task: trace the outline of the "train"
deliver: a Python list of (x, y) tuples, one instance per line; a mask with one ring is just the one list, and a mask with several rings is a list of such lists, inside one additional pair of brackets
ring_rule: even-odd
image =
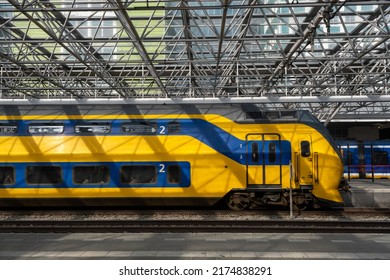
[(340, 207), (344, 205), (343, 193), (348, 192), (348, 185), (343, 179), (343, 164), (340, 151), (326, 128), (310, 112), (295, 110), (264, 110), (257, 104), (127, 104), (116, 105), (73, 104), (67, 105), (0, 105), (0, 205), (59, 206), (63, 205), (106, 206), (211, 206), (222, 202), (235, 211), (273, 205), (285, 207), (291, 204), (297, 209), (328, 207)]
[(344, 167), (344, 177), (350, 179), (390, 179), (390, 140), (371, 140), (367, 141), (345, 140), (336, 141), (342, 156)]

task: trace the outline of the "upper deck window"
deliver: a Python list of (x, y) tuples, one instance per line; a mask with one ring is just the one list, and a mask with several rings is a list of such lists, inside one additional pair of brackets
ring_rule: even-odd
[(122, 129), (121, 127), (122, 132), (126, 133), (127, 134), (141, 135), (156, 134), (157, 130), (157, 125), (155, 122), (139, 121), (135, 121), (131, 122), (127, 122), (122, 124)]
[(64, 132), (64, 125), (61, 123), (33, 123), (35, 124), (30, 124), (28, 127), (28, 132), (31, 134), (60, 134)]
[(77, 123), (75, 126), (75, 133), (80, 134), (107, 134), (111, 131), (111, 127), (110, 123), (102, 122), (95, 122), (91, 123)]
[(3, 135), (9, 135), (16, 134), (17, 130), (17, 125), (15, 124), (4, 123), (0, 123), (0, 134)]
[(180, 133), (181, 129), (180, 123), (176, 122), (169, 122), (168, 125), (168, 133), (171, 134), (175, 134)]

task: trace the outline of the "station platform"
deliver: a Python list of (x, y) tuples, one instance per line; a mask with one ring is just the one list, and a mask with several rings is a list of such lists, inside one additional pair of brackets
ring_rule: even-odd
[(390, 260), (390, 235), (382, 234), (369, 234), (289, 233), (20, 233), (14, 234), (0, 233), (0, 259), (13, 259), (26, 260), (49, 259), (53, 260), (64, 259), (71, 259), (92, 260), (99, 259), (110, 260), (125, 259), (210, 259), (214, 260), (229, 259), (251, 259), (296, 260), (305, 259), (338, 260), (372, 260), (377, 259)]
[(376, 179), (373, 181), (370, 179), (352, 179), (350, 181), (352, 196), (352, 203), (353, 207), (364, 208), (364, 207), (375, 208), (390, 208), (390, 179)]
[[(0, 233), (0, 260), (16, 259), (21, 260), (39, 260), (77, 259), (86, 260), (95, 259), (99, 260), (134, 259), (211, 259), (215, 260), (228, 259), (245, 259), (298, 260), (305, 259), (336, 260), (340, 259), (347, 260), (390, 260), (390, 234), (312, 233), (169, 233), (93, 233)], [(352, 203), (354, 207), (367, 207), (390, 208), (390, 180), (384, 179), (378, 179), (374, 181), (356, 179), (350, 181), (352, 196)]]

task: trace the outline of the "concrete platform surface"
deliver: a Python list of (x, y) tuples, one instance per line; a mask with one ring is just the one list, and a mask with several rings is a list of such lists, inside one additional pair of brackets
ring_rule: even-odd
[(292, 234), (270, 233), (165, 233), (158, 234), (154, 233), (135, 234), (131, 233), (74, 233), (70, 234), (62, 233), (20, 233), (16, 234), (0, 233), (0, 259), (23, 259), (27, 260), (36, 259), (327, 259), (370, 260), (375, 259), (390, 260), (390, 235), (376, 234), (316, 234), (296, 233)]
[(385, 208), (390, 208), (390, 180), (386, 179), (376, 179), (373, 181), (370, 179), (354, 179), (350, 181), (352, 196), (352, 205), (355, 207)]

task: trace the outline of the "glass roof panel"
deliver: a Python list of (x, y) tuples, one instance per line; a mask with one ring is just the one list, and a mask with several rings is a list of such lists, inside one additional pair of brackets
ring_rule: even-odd
[[(1, 69), (0, 100), (49, 99), (88, 99), (111, 98), (129, 100), (156, 98), (198, 98), (199, 102), (221, 98), (225, 100), (262, 102), (268, 108), (302, 108), (310, 110), (321, 119), (328, 121), (336, 116), (358, 113), (363, 108), (374, 116), (387, 111), (390, 107), (385, 101), (389, 95), (390, 63), (390, 1), (359, 1), (331, 0), (327, 1), (305, 0), (296, 1), (276, 0), (221, 0), (217, 1), (185, 0), (177, 1), (169, 0), (131, 1), (109, 0), (58, 0), (54, 1), (12, 0), (0, 0), (0, 49)], [(367, 102), (351, 102), (356, 97), (364, 97)], [(301, 102), (288, 102), (289, 98), (301, 97)]]

